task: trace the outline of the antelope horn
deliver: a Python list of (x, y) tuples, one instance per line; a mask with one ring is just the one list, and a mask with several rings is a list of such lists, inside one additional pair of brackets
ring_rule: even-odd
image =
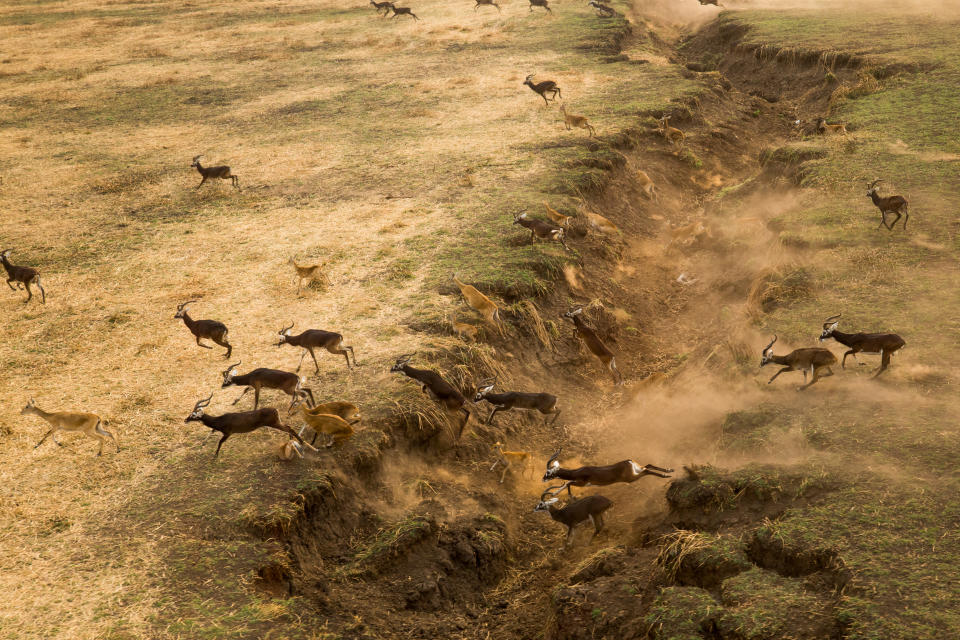
[(884, 181), (883, 180), (879, 178), (877, 178), (871, 183), (870, 183), (868, 188), (872, 189), (873, 188), (880, 182)]
[(233, 368), (238, 367), (242, 364), (242, 360), (238, 362), (238, 363), (230, 365), (226, 371), (227, 372), (228, 372), (233, 369)]
[(398, 357), (397, 360), (398, 363), (402, 361), (408, 360), (413, 357), (416, 353), (417, 352), (413, 352), (408, 354), (404, 354)]
[(533, 78), (534, 74), (529, 74), (528, 76), (527, 74), (525, 81), (529, 81)]
[(286, 327), (279, 332), (279, 335), (284, 335), (285, 332), (293, 328), (295, 322), (293, 322), (287, 327)]
[(212, 393), (206, 399), (198, 401), (195, 405), (194, 410), (208, 406), (214, 394)]
[(197, 302), (197, 300), (191, 300), (178, 305), (178, 310), (181, 310), (187, 306), (188, 305)]
[(559, 457), (562, 450), (562, 446), (554, 453), (548, 461), (547, 464), (547, 468), (549, 469), (552, 463), (556, 461)]
[(540, 500), (542, 503), (548, 496), (552, 496), (556, 494), (551, 492), (551, 490), (556, 489), (562, 490), (566, 485), (560, 485), (548, 487), (541, 495)]
[(838, 314), (827, 318), (824, 322), (823, 327), (826, 328), (835, 320), (841, 317), (842, 314)]
[(777, 341), (778, 337), (775, 335), (773, 340), (763, 349), (763, 353), (765, 353), (770, 350), (774, 343)]

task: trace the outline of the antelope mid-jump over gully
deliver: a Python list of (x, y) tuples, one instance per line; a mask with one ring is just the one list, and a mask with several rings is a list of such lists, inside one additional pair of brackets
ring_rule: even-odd
[(543, 482), (553, 479), (568, 480), (565, 484), (548, 488), (544, 495), (552, 491), (551, 495), (556, 495), (566, 489), (572, 498), (571, 487), (600, 486), (605, 486), (616, 483), (631, 483), (646, 475), (650, 475), (662, 478), (670, 478), (674, 470), (651, 465), (641, 466), (631, 460), (624, 460), (614, 464), (602, 466), (585, 466), (574, 469), (566, 469), (561, 467), (558, 458), (563, 448), (557, 450), (549, 460), (547, 464), (546, 472), (543, 477)]

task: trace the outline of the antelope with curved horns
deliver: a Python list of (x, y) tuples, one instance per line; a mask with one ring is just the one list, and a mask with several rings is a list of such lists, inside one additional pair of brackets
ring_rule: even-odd
[(616, 386), (624, 385), (624, 378), (617, 368), (614, 354), (603, 342), (581, 317), (583, 310), (582, 306), (565, 313), (561, 316), (572, 320), (575, 327), (575, 336), (581, 340), (587, 347), (605, 366), (613, 375)]
[[(562, 98), (561, 92), (560, 88), (555, 81), (550, 80), (534, 83), (531, 81), (535, 74), (529, 74), (526, 78), (523, 84), (527, 86), (533, 91), (543, 98), (546, 106), (550, 106), (546, 95), (548, 93), (552, 94), (550, 100), (555, 100), (558, 95)], [(543, 4), (538, 6), (542, 6), (549, 11), (551, 11), (547, 5), (547, 0), (543, 0)], [(535, 3), (531, 1), (531, 12)]]
[(465, 416), (457, 434), (457, 440), (459, 440), (470, 419), (470, 412), (466, 406), (468, 401), (457, 389), (443, 379), (436, 371), (419, 369), (409, 366), (408, 362), (415, 353), (401, 355), (389, 371), (394, 372), (399, 372), (421, 384), (421, 390), (435, 402), (451, 413), (462, 412)]
[[(316, 373), (320, 372), (314, 349), (324, 349), (332, 354), (344, 356), (349, 370), (357, 365), (354, 351), (352, 346), (342, 345), (343, 336), (338, 333), (321, 330), (307, 330), (297, 335), (291, 335), (290, 331), (296, 323), (292, 323), (279, 331), (280, 339), (276, 346), (280, 347), (285, 344), (300, 347), (303, 351), (296, 372), (300, 370), (305, 357), (309, 352), (315, 364)], [(351, 354), (353, 358), (353, 365), (351, 365), (350, 358)]]
[[(15, 265), (9, 261), (8, 256), (13, 249), (7, 249), (0, 252), (0, 263), (8, 274), (7, 283), (12, 290), (16, 291), (18, 287), (25, 287), (29, 297), (23, 303), (28, 303), (32, 298), (31, 284), (35, 284), (40, 289), (42, 297), (41, 302), (45, 305), (45, 290), (41, 284), (39, 272), (35, 269), (31, 267)], [(16, 283), (16, 287), (11, 283)]]
[(251, 411), (232, 413), (226, 413), (219, 416), (212, 416), (204, 413), (203, 409), (208, 406), (213, 396), (212, 392), (208, 398), (198, 401), (189, 416), (185, 419), (185, 423), (192, 421), (199, 421), (212, 430), (223, 434), (218, 444), (214, 457), (216, 459), (223, 444), (230, 436), (236, 434), (249, 433), (263, 427), (271, 428), (289, 434), (300, 446), (304, 446), (314, 451), (318, 451), (307, 443), (290, 427), (282, 423), (276, 408), (264, 408)]
[(562, 508), (556, 507), (559, 498), (552, 497), (548, 500), (546, 491), (533, 511), (547, 511), (553, 520), (566, 525), (568, 529), (564, 544), (564, 549), (571, 543), (575, 527), (589, 520), (594, 526), (595, 531), (591, 537), (590, 542), (603, 530), (603, 513), (613, 505), (612, 501), (602, 495), (591, 495), (571, 502)]
[[(903, 229), (905, 231), (909, 219), (908, 204), (907, 200), (903, 197), (899, 195), (880, 197), (877, 193), (876, 185), (884, 180), (877, 178), (868, 185), (867, 195), (881, 212), (881, 222), (876, 229), (878, 230), (881, 226), (886, 226), (890, 232), (901, 217), (901, 209), (904, 217)], [(898, 215), (890, 225), (886, 224), (886, 214), (889, 212)]]
[(508, 411), (515, 409), (535, 410), (540, 412), (543, 416), (554, 415), (549, 424), (554, 424), (562, 411), (556, 407), (557, 397), (546, 393), (530, 393), (516, 392), (492, 393), (497, 378), (493, 377), (480, 382), (477, 393), (474, 399), (475, 404), (484, 399), (494, 407), (485, 424), (493, 424), (493, 418), (498, 411)]
[(257, 368), (243, 375), (237, 375), (237, 369), (242, 361), (232, 365), (222, 373), (223, 377), (222, 388), (233, 386), (246, 386), (241, 395), (231, 404), (236, 405), (252, 387), (255, 393), (255, 399), (254, 410), (258, 407), (260, 391), (262, 388), (277, 389), (292, 397), (290, 408), (292, 409), (298, 397), (309, 398), (309, 406), (313, 406), (315, 402), (311, 389), (303, 387), (303, 380), (299, 375), (279, 370), (264, 368)]
[(897, 334), (860, 333), (850, 334), (841, 332), (837, 330), (841, 313), (824, 320), (823, 330), (818, 340), (820, 342), (831, 339), (849, 348), (849, 351), (845, 352), (841, 361), (841, 367), (845, 369), (845, 361), (847, 356), (852, 355), (858, 363), (857, 354), (872, 355), (881, 355), (881, 364), (873, 377), (879, 376), (888, 366), (893, 355), (905, 346), (905, 341)]
[(188, 305), (197, 302), (197, 300), (191, 300), (178, 305), (174, 318), (181, 318), (187, 327), (195, 337), (197, 345), (205, 348), (212, 349), (213, 347), (200, 343), (201, 339), (209, 339), (218, 345), (228, 348), (224, 357), (228, 359), (232, 353), (232, 347), (227, 340), (228, 328), (221, 322), (213, 320), (193, 320), (187, 312)]
[[(808, 370), (812, 378), (810, 382), (797, 389), (801, 391), (811, 386), (821, 378), (833, 375), (831, 367), (837, 362), (835, 355), (827, 349), (821, 348), (803, 348), (797, 349), (784, 356), (777, 356), (772, 353), (772, 348), (777, 339), (777, 335), (763, 350), (760, 368), (771, 363), (784, 366), (783, 368), (773, 375), (768, 382), (768, 385), (781, 374), (790, 371), (802, 371), (806, 382)], [(826, 374), (821, 374), (821, 370), (826, 370)]]
[(624, 460), (617, 463), (603, 466), (585, 466), (574, 469), (566, 469), (561, 467), (558, 459), (562, 450), (560, 447), (548, 461), (546, 471), (542, 479), (546, 481), (553, 479), (567, 480), (566, 484), (549, 488), (558, 490), (550, 495), (556, 495), (566, 489), (572, 498), (571, 487), (600, 486), (605, 486), (616, 483), (631, 483), (646, 475), (650, 475), (662, 478), (670, 478), (674, 470), (651, 465), (641, 466), (631, 460)]

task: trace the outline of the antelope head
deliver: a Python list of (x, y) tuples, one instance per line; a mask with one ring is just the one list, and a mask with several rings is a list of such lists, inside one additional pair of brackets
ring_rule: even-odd
[(406, 366), (415, 353), (405, 354), (399, 357), (398, 358), (395, 363), (390, 370), (392, 372), (402, 372), (404, 366)]
[(583, 310), (582, 306), (571, 310), (563, 314), (563, 318), (573, 319), (574, 317), (582, 314)]
[(527, 215), (524, 211), (520, 213), (515, 213), (514, 216), (514, 224), (520, 224), (521, 221), (526, 220), (528, 219)]
[(31, 397), (25, 407), (20, 411), (21, 415), (25, 415), (31, 413), (35, 406), (35, 400)]
[(474, 399), (474, 402), (479, 402), (485, 398), (493, 389), (497, 378), (493, 377), (484, 380), (479, 383), (477, 393)]
[(838, 314), (827, 319), (823, 324), (823, 331), (817, 341), (822, 342), (833, 337), (833, 333), (837, 328), (839, 323), (838, 320), (842, 314)]
[(295, 323), (291, 323), (288, 327), (282, 329), (277, 333), (280, 335), (280, 339), (277, 345), (278, 347), (288, 342), (288, 338), (290, 337), (290, 333)]
[(523, 84), (528, 85), (532, 84), (532, 79), (534, 76), (534, 74), (531, 74), (527, 75)]
[(775, 335), (773, 340), (765, 347), (762, 353), (762, 357), (760, 367), (763, 367), (771, 362), (773, 357), (772, 348), (774, 344), (778, 339), (776, 335)]
[(877, 192), (876, 185), (882, 181), (882, 179), (878, 178), (871, 182), (868, 186), (867, 196), (870, 197)]
[(198, 155), (194, 157), (193, 158), (191, 166), (192, 168), (196, 168), (199, 167), (199, 160), (202, 156), (203, 155)]
[(238, 363), (231, 365), (222, 373), (223, 377), (223, 381), (222, 388), (228, 387), (233, 384), (233, 379), (237, 374), (237, 369), (243, 361), (238, 362)]
[(560, 467), (560, 464), (558, 459), (561, 453), (562, 447), (554, 453), (548, 461), (546, 471), (542, 479), (545, 481), (555, 477)]
[(196, 300), (192, 300), (178, 305), (176, 313), (174, 318), (183, 318), (186, 314), (188, 305), (196, 302)]
[(185, 422), (195, 421), (199, 421), (204, 414), (203, 409), (210, 404), (213, 396), (213, 392), (209, 397), (201, 400), (196, 403), (192, 411), (185, 420)]

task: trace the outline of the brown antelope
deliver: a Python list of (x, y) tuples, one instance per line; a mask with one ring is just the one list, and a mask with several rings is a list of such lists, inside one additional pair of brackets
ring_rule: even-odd
[[(8, 275), (7, 284), (12, 290), (16, 291), (18, 287), (26, 289), (28, 296), (23, 303), (28, 303), (32, 298), (31, 284), (35, 284), (41, 292), (42, 298), (42, 304), (45, 304), (45, 291), (41, 284), (39, 272), (35, 269), (31, 267), (13, 265), (9, 260), (8, 256), (12, 251), (12, 249), (7, 249), (0, 252), (0, 261)], [(16, 282), (16, 287), (12, 284)]]
[[(907, 200), (903, 197), (898, 195), (884, 197), (880, 197), (877, 192), (876, 185), (883, 180), (878, 178), (869, 184), (867, 195), (878, 208), (881, 213), (881, 222), (877, 229), (881, 226), (886, 226), (890, 232), (901, 217), (901, 209), (904, 216), (903, 230), (905, 231), (909, 217)], [(886, 214), (889, 212), (897, 215), (892, 224), (886, 224)]]
[(603, 233), (612, 235), (621, 233), (620, 229), (612, 222), (603, 216), (589, 211), (582, 211), (589, 224), (592, 228)]
[(655, 192), (656, 187), (653, 181), (645, 171), (641, 170), (636, 170), (635, 175), (638, 185), (650, 200), (655, 201), (658, 199)]
[(304, 457), (298, 442), (294, 439), (290, 439), (280, 446), (278, 450), (278, 458), (285, 461), (289, 461), (296, 457)]
[(498, 441), (495, 445), (496, 454), (498, 458), (490, 468), (491, 472), (495, 470), (498, 465), (503, 465), (503, 470), (499, 480), (500, 485), (504, 482), (505, 476), (509, 469), (514, 465), (518, 465), (522, 470), (523, 475), (530, 469), (530, 463), (531, 457), (529, 452), (519, 451), (504, 451), (502, 448), (502, 443)]
[[(305, 356), (309, 353), (314, 361), (316, 369), (316, 374), (320, 372), (314, 349), (324, 349), (332, 354), (344, 356), (349, 369), (357, 365), (354, 351), (352, 346), (342, 345), (343, 336), (338, 333), (319, 330), (307, 330), (297, 335), (290, 335), (295, 322), (279, 332), (280, 339), (276, 346), (280, 347), (285, 344), (300, 347), (303, 351), (296, 371), (299, 372)], [(353, 358), (353, 365), (351, 365), (350, 358), (351, 354)]]
[(201, 182), (197, 185), (196, 189), (199, 189), (209, 178), (225, 180), (231, 180), (232, 186), (240, 190), (238, 182), (238, 177), (231, 174), (230, 166), (203, 167), (198, 160), (203, 156), (199, 155), (194, 157), (191, 167), (196, 168), (202, 176)]
[(212, 346), (202, 344), (201, 339), (209, 339), (219, 345), (227, 348), (224, 358), (229, 358), (232, 353), (232, 347), (227, 340), (228, 329), (222, 322), (211, 320), (193, 320), (187, 312), (188, 305), (195, 303), (196, 299), (178, 305), (174, 318), (181, 318), (187, 327), (195, 337), (197, 345), (205, 348), (212, 349)]
[(401, 15), (408, 15), (415, 19), (415, 21), (419, 21), (419, 18), (414, 14), (410, 8), (406, 7), (398, 7), (391, 5), (393, 13), (392, 19), (394, 19)]
[[(542, 97), (545, 101), (545, 105), (549, 106), (548, 102), (547, 93), (551, 94), (550, 100), (555, 100), (557, 96), (562, 97), (560, 88), (555, 81), (550, 80), (534, 83), (532, 81), (534, 74), (530, 74), (526, 78), (523, 84), (527, 86), (533, 91)], [(543, 5), (537, 5), (531, 0), (530, 10), (532, 11), (533, 6), (542, 6), (550, 12), (550, 8), (545, 4), (547, 0), (543, 0)]]
[[(833, 375), (831, 366), (837, 363), (835, 355), (827, 349), (821, 348), (805, 348), (797, 349), (784, 356), (777, 356), (772, 353), (772, 348), (777, 339), (777, 335), (763, 350), (760, 368), (771, 363), (784, 366), (771, 377), (767, 384), (772, 383), (780, 374), (790, 371), (802, 371), (806, 382), (808, 370), (811, 375), (811, 381), (797, 390), (801, 391), (811, 386), (821, 378)], [(820, 373), (824, 369), (827, 373)]]
[(375, 7), (377, 15), (380, 15), (383, 11), (382, 17), (386, 17), (391, 11), (393, 7), (393, 3), (388, 1), (380, 2), (375, 2), (374, 0), (370, 0), (370, 4)]
[(682, 226), (670, 229), (671, 240), (666, 247), (670, 249), (680, 246), (691, 246), (698, 242), (703, 238), (709, 238), (711, 235), (709, 230), (700, 219), (689, 224)]
[(587, 118), (583, 116), (567, 113), (565, 109), (565, 104), (561, 103), (560, 110), (564, 117), (565, 129), (570, 130), (573, 128), (587, 129), (591, 138), (595, 137), (595, 128), (589, 123)]
[(478, 341), (479, 328), (475, 325), (454, 320), (450, 321), (448, 318), (448, 321), (452, 329), (461, 339), (465, 340), (469, 339), (474, 342)]
[(670, 478), (674, 470), (651, 465), (641, 466), (631, 460), (625, 460), (614, 464), (602, 466), (585, 466), (574, 469), (561, 468), (558, 459), (562, 449), (558, 449), (548, 461), (545, 474), (541, 480), (546, 481), (553, 479), (567, 480), (566, 484), (558, 487), (551, 487), (548, 491), (556, 489), (551, 495), (561, 493), (564, 489), (568, 490), (568, 495), (572, 497), (571, 487), (600, 486), (605, 486), (616, 483), (631, 483), (642, 477), (650, 475), (662, 478)]
[(828, 124), (824, 118), (820, 117), (816, 122), (816, 130), (823, 135), (840, 135), (847, 136), (847, 131), (844, 124)]
[(587, 347), (608, 369), (614, 378), (616, 386), (624, 385), (624, 378), (617, 368), (614, 354), (610, 350), (581, 317), (583, 310), (582, 306), (564, 313), (562, 317), (570, 319), (574, 323), (575, 329), (575, 334)]
[(463, 296), (471, 308), (477, 311), (486, 322), (495, 326), (500, 334), (503, 335), (503, 329), (498, 306), (491, 300), (474, 287), (459, 280), (456, 274), (453, 274), (453, 280), (460, 290)]
[(96, 438), (99, 442), (98, 456), (102, 455), (104, 444), (108, 438), (113, 440), (119, 452), (120, 447), (116, 436), (103, 428), (101, 417), (91, 413), (69, 412), (46, 412), (36, 406), (34, 399), (30, 398), (28, 402), (21, 411), (21, 415), (33, 414), (40, 417), (49, 423), (51, 427), (34, 448), (40, 447), (48, 437), (53, 436), (53, 441), (59, 446), (63, 446), (56, 438), (56, 432), (61, 431), (71, 432), (79, 431), (91, 438)]
[(469, 401), (455, 388), (434, 371), (413, 368), (407, 364), (414, 354), (407, 354), (399, 357), (389, 371), (394, 372), (399, 372), (421, 384), (422, 392), (428, 394), (433, 401), (440, 405), (447, 411), (451, 413), (462, 412), (464, 417), (455, 439), (459, 440), (470, 419), (470, 412), (466, 406)]
[(344, 401), (331, 401), (326, 403), (316, 404), (312, 408), (302, 407), (305, 412), (313, 414), (324, 414), (335, 415), (347, 421), (351, 426), (361, 422), (361, 415), (357, 406), (351, 403)]
[(592, 7), (597, 11), (597, 15), (604, 17), (612, 17), (616, 12), (610, 7), (594, 0), (590, 0), (587, 4)]
[(555, 224), (556, 224), (562, 228), (566, 228), (574, 217), (562, 214), (551, 207), (545, 200), (542, 204), (544, 205), (548, 218)]
[(562, 508), (556, 507), (559, 498), (545, 499), (548, 494), (544, 493), (534, 511), (547, 511), (553, 520), (563, 524), (568, 527), (564, 545), (564, 549), (571, 543), (575, 527), (589, 520), (594, 526), (595, 530), (590, 541), (603, 530), (603, 513), (612, 506), (612, 502), (606, 497), (599, 495), (591, 495), (571, 502)]
[(475, 12), (482, 6), (491, 6), (497, 8), (498, 13), (502, 13), (501, 8), (499, 4), (497, 4), (495, 0), (475, 0), (476, 2), (475, 8)]
[(475, 403), (485, 400), (494, 407), (485, 424), (493, 424), (493, 418), (498, 411), (508, 411), (514, 408), (539, 411), (543, 416), (552, 415), (551, 426), (557, 419), (562, 411), (556, 407), (557, 397), (546, 393), (527, 393), (517, 392), (493, 393), (493, 389), (495, 385), (495, 378), (488, 378), (480, 383), (474, 402)]
[(548, 0), (529, 0), (529, 11), (532, 12), (533, 7), (541, 7), (545, 9), (552, 14), (552, 10), (548, 7)]
[(258, 409), (251, 411), (223, 414), (219, 416), (212, 416), (204, 413), (203, 409), (208, 406), (213, 396), (213, 393), (207, 398), (197, 402), (185, 422), (198, 421), (211, 429), (211, 433), (218, 432), (223, 434), (215, 451), (214, 460), (218, 457), (222, 445), (231, 435), (247, 433), (266, 427), (287, 433), (301, 445), (316, 451), (312, 446), (303, 441), (301, 437), (290, 427), (282, 423), (276, 409), (272, 408)]
[(310, 281), (316, 280), (324, 284), (328, 284), (328, 280), (326, 276), (323, 272), (323, 268), (326, 266), (327, 262), (316, 264), (301, 265), (297, 263), (294, 257), (291, 257), (289, 262), (295, 269), (297, 276), (297, 295), (299, 296), (304, 280), (309, 285)]
[(237, 375), (237, 369), (242, 361), (228, 367), (222, 374), (223, 378), (222, 388), (233, 386), (245, 386), (244, 392), (231, 404), (236, 405), (250, 389), (254, 389), (254, 409), (258, 408), (260, 391), (263, 388), (279, 390), (292, 397), (290, 408), (292, 408), (299, 397), (309, 398), (311, 407), (315, 402), (311, 389), (302, 386), (304, 381), (297, 374), (268, 368), (257, 368), (243, 375)]
[[(352, 437), (354, 430), (351, 424), (342, 417), (331, 413), (319, 413), (316, 408), (312, 409), (305, 406), (300, 406), (302, 416), (307, 425), (311, 427), (315, 434), (311, 444), (315, 443), (318, 436), (322, 433), (329, 438), (326, 447), (331, 447), (335, 444), (341, 444)], [(300, 429), (301, 436), (304, 429)], [(295, 401), (298, 406), (300, 401)]]
[(664, 116), (658, 120), (658, 132), (678, 149), (682, 148), (685, 138), (685, 134), (680, 130), (674, 127), (669, 126), (669, 122), (670, 116)]
[(876, 371), (875, 378), (886, 370), (892, 356), (905, 346), (905, 341), (899, 336), (895, 334), (875, 334), (861, 333), (851, 334), (843, 333), (837, 330), (841, 314), (827, 318), (823, 325), (823, 330), (819, 339), (819, 343), (831, 338), (850, 349), (845, 352), (841, 361), (841, 367), (845, 369), (845, 361), (847, 356), (852, 355), (858, 363), (857, 354), (872, 355), (881, 355), (881, 364)]

